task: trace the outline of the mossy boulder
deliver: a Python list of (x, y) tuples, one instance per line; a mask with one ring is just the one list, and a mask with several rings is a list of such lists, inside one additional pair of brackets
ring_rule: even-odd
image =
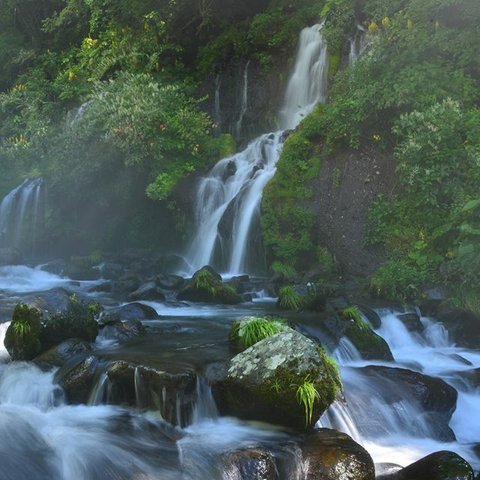
[(338, 315), (345, 324), (343, 333), (353, 344), (364, 359), (373, 360), (381, 360), (392, 361), (393, 357), (392, 353), (387, 343), (382, 337), (375, 333), (371, 327), (363, 320), (360, 311), (357, 307), (349, 307), (339, 312)]
[(65, 290), (61, 289), (54, 289), (36, 297), (28, 304), (18, 304), (14, 311), (11, 324), (7, 332), (5, 340), (5, 346), (14, 360), (29, 360), (68, 339), (75, 338), (90, 342), (94, 341), (98, 333), (98, 323), (95, 317), (102, 308), (99, 304), (82, 302)]
[(40, 339), (42, 327), (41, 319), (43, 314), (36, 308), (32, 308), (25, 304), (17, 304), (14, 310), (11, 323), (6, 332), (4, 344), (8, 352), (13, 360), (31, 360), (42, 351), (42, 344)]
[(449, 451), (440, 451), (431, 454), (404, 468), (390, 475), (382, 475), (379, 480), (466, 480), (474, 480), (474, 473), (470, 464), (464, 459), (456, 453)]
[(235, 350), (242, 351), (248, 348), (258, 342), (275, 334), (292, 330), (284, 319), (277, 317), (269, 317), (247, 316), (234, 322), (230, 330), (229, 336), (229, 340), (232, 346)]
[(306, 474), (305, 478), (309, 480), (375, 480), (375, 470), (373, 460), (367, 451), (346, 434), (335, 430), (325, 429), (321, 429), (311, 434), (307, 435), (302, 446), (302, 454), (306, 470)]
[[(292, 330), (276, 334), (261, 341), (234, 357), (230, 362), (226, 374), (213, 385), (213, 392), (221, 413), (232, 415), (246, 419), (259, 420), (281, 425), (300, 431), (311, 428), (319, 417), (332, 403), (341, 387), (341, 383), (337, 368), (318, 345), (296, 331)], [(303, 390), (307, 386), (311, 393), (309, 407), (304, 403), (299, 392)]]
[(214, 303), (221, 304), (237, 304), (243, 301), (242, 297), (230, 286), (223, 282), (221, 276), (210, 267), (206, 266), (196, 272), (188, 283), (178, 294), (177, 299), (196, 302)]

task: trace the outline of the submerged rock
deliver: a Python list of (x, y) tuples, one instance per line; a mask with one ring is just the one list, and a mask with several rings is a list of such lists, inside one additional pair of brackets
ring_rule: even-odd
[(224, 478), (229, 478), (241, 480), (277, 480), (279, 479), (274, 456), (266, 450), (258, 448), (248, 448), (246, 449), (227, 453), (224, 457), (222, 469), (224, 473)]
[(302, 450), (306, 480), (375, 480), (375, 470), (373, 460), (367, 451), (346, 434), (334, 430), (326, 429), (321, 429), (308, 435), (304, 441)]
[(80, 339), (69, 339), (43, 353), (34, 359), (35, 363), (42, 367), (61, 367), (73, 359), (86, 357), (93, 349), (92, 345), (84, 340)]
[(149, 281), (139, 286), (136, 290), (129, 294), (129, 300), (148, 300), (163, 301), (167, 298), (165, 296), (154, 280)]
[[(336, 366), (331, 362), (318, 345), (294, 330), (276, 334), (257, 343), (232, 359), (225, 376), (213, 385), (213, 392), (221, 413), (233, 415), (241, 418), (260, 420), (281, 425), (298, 430), (304, 430), (310, 428), (333, 401), (340, 388), (341, 384)], [(307, 406), (301, 400), (307, 396), (312, 402)]]
[(145, 334), (146, 330), (141, 321), (136, 319), (131, 319), (123, 321), (115, 317), (107, 316), (107, 318), (102, 319), (102, 323), (99, 334), (99, 338), (124, 342)]
[(220, 275), (209, 266), (205, 266), (196, 272), (188, 283), (178, 294), (177, 299), (196, 302), (200, 302), (224, 304), (237, 304), (243, 301), (242, 297), (230, 286), (223, 282)]
[(109, 383), (107, 402), (114, 404), (136, 406), (134, 407), (158, 410), (166, 421), (174, 425), (183, 426), (187, 424), (192, 412), (194, 404), (196, 387), (196, 375), (192, 372), (186, 372), (175, 374), (140, 365), (137, 365), (123, 361), (113, 361), (106, 370)]
[(450, 451), (440, 451), (431, 454), (404, 468), (393, 474), (380, 476), (377, 480), (474, 480), (474, 474), (471, 466), (467, 461), (455, 453)]
[(95, 356), (91, 355), (84, 359), (73, 363), (67, 363), (56, 373), (55, 378), (56, 382), (62, 387), (66, 395), (68, 402), (74, 404), (83, 403), (87, 403), (93, 387), (99, 365), (99, 360)]

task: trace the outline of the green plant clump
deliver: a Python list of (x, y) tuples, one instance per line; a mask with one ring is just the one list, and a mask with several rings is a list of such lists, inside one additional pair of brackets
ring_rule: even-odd
[(296, 291), (294, 287), (289, 285), (281, 288), (279, 292), (278, 304), (280, 308), (287, 310), (294, 310), (294, 311), (302, 309), (305, 305), (305, 299), (300, 295)]
[(314, 404), (316, 400), (319, 400), (320, 396), (313, 382), (306, 378), (301, 385), (299, 385), (296, 392), (296, 396), (298, 403), (304, 406), (305, 412), (305, 417), (306, 425), (311, 423), (313, 414)]
[(230, 341), (241, 348), (242, 350), (249, 347), (262, 340), (278, 333), (284, 332), (290, 329), (285, 320), (280, 318), (268, 317), (245, 317), (234, 323), (229, 334)]

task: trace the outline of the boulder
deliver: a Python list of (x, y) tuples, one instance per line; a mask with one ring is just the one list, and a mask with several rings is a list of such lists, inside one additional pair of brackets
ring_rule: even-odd
[(149, 280), (151, 281), (146, 282), (139, 286), (136, 290), (129, 294), (128, 298), (132, 301), (141, 300), (154, 300), (160, 302), (166, 300), (165, 296), (154, 280)]
[(379, 366), (369, 366), (356, 369), (360, 374), (378, 387), (378, 391), (382, 392), (383, 399), (391, 405), (406, 399), (416, 402), (423, 413), (421, 417), (435, 430), (431, 432), (437, 439), (447, 441), (454, 441), (455, 437), (448, 424), (455, 409), (458, 395), (456, 389), (451, 386), (441, 379), (429, 376), (403, 368), (394, 368)]
[(380, 360), (393, 361), (393, 356), (391, 350), (387, 343), (383, 338), (373, 331), (371, 327), (367, 323), (360, 319), (361, 320), (351, 320), (345, 330), (344, 335), (349, 339), (359, 352), (364, 359), (373, 360)]
[(107, 311), (105, 316), (100, 318), (100, 323), (104, 322), (108, 318), (107, 322), (113, 320), (119, 320), (123, 321), (134, 320), (154, 320), (160, 318), (155, 309), (147, 305), (137, 302), (133, 302), (113, 308)]
[(196, 302), (214, 303), (221, 304), (237, 304), (243, 301), (242, 297), (230, 286), (223, 282), (220, 275), (214, 271), (211, 267), (205, 266), (194, 274), (192, 278), (182, 290), (178, 294), (177, 299)]
[(179, 290), (184, 287), (186, 282), (184, 278), (180, 276), (171, 274), (159, 274), (156, 278), (157, 285), (161, 288), (168, 290)]
[(74, 404), (83, 403), (87, 403), (93, 388), (99, 364), (99, 360), (95, 356), (91, 355), (84, 359), (76, 362), (70, 362), (66, 364), (58, 370), (55, 376), (55, 381), (63, 388), (68, 402)]
[(98, 331), (98, 325), (95, 316), (102, 307), (96, 303), (87, 304), (78, 300), (75, 295), (70, 295), (65, 289), (54, 289), (36, 296), (29, 304), (20, 304), (15, 308), (11, 324), (6, 333), (5, 346), (14, 360), (28, 360), (70, 338), (76, 338), (91, 342), (95, 341)]
[[(320, 416), (334, 400), (341, 386), (337, 368), (324, 353), (320, 346), (294, 330), (273, 335), (255, 344), (231, 360), (224, 378), (219, 379), (213, 386), (213, 392), (221, 413), (233, 415), (241, 418), (264, 421), (281, 425), (301, 431), (311, 428)], [(301, 400), (306, 398), (310, 399), (305, 403)]]
[(81, 358), (82, 359), (89, 355), (93, 349), (92, 345), (84, 340), (73, 338), (64, 341), (58, 345), (50, 349), (38, 356), (34, 359), (35, 363), (40, 366), (45, 368), (60, 367), (73, 360)]
[(196, 375), (191, 372), (186, 372), (174, 374), (141, 365), (137, 365), (119, 360), (111, 363), (106, 370), (109, 383), (107, 403), (134, 406), (138, 408), (154, 409), (159, 411), (164, 419), (173, 425), (185, 426), (189, 421), (194, 406), (196, 386)]
[(335, 430), (325, 429), (321, 429), (311, 434), (307, 435), (303, 443), (302, 450), (305, 468), (305, 480), (375, 480), (375, 470), (373, 460), (367, 451), (346, 434)]
[(11, 323), (7, 329), (4, 342), (5, 347), (13, 360), (31, 360), (42, 351), (41, 335), (42, 327), (41, 321), (42, 315), (38, 309), (32, 308), (25, 304), (17, 304), (14, 310)]
[(108, 320), (102, 319), (103, 324), (100, 328), (99, 337), (108, 340), (113, 340), (122, 342), (131, 340), (137, 337), (145, 334), (146, 330), (140, 320), (135, 319), (131, 319), (123, 321), (113, 318)]
[(444, 325), (448, 331), (450, 336), (457, 345), (469, 348), (476, 349), (480, 348), (480, 318), (473, 313), (460, 309), (452, 308), (440, 313), (438, 318)]
[(474, 480), (474, 474), (472, 468), (468, 462), (456, 453), (449, 451), (440, 451), (431, 454), (404, 468), (395, 473), (378, 477), (378, 480), (470, 480)]
[(414, 312), (407, 313), (403, 313), (398, 315), (399, 320), (401, 321), (410, 332), (417, 332), (421, 333), (424, 329), (423, 325), (418, 314)]
[(223, 460), (223, 465), (222, 469), (224, 478), (243, 480), (278, 480), (279, 478), (274, 457), (269, 451), (259, 448), (246, 448), (246, 449), (230, 452), (224, 455)]

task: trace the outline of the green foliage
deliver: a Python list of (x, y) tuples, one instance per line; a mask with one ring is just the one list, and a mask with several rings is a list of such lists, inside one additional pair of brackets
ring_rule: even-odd
[(279, 292), (279, 296), (278, 303), (279, 307), (286, 310), (298, 310), (302, 309), (305, 305), (305, 299), (297, 293), (293, 286), (288, 285), (281, 288)]
[(361, 313), (357, 306), (351, 306), (344, 309), (340, 312), (340, 316), (344, 319), (350, 319), (354, 321), (359, 324), (363, 322)]
[(310, 424), (312, 420), (314, 405), (315, 401), (319, 399), (320, 397), (314, 383), (307, 378), (299, 385), (296, 392), (296, 396), (298, 403), (304, 407), (305, 413), (305, 419), (306, 425)]
[(311, 116), (316, 117), (321, 110), (317, 109), (314, 114), (307, 117), (302, 123), (299, 130), (289, 136), (285, 142), (280, 158), (277, 164), (277, 172), (274, 178), (265, 189), (262, 204), (262, 229), (265, 246), (269, 249), (273, 258), (294, 269), (305, 268), (310, 262), (314, 244), (313, 239), (314, 214), (311, 209), (306, 207), (304, 200), (313, 197), (312, 182), (319, 172), (320, 166), (320, 161), (317, 150), (310, 134)]
[(407, 261), (400, 259), (394, 259), (389, 261), (380, 267), (371, 278), (370, 282), (370, 286), (373, 293), (388, 300), (399, 301), (404, 301), (411, 300), (417, 297), (419, 293), (421, 285), (424, 283), (424, 279), (420, 277), (418, 270)]
[(278, 333), (284, 332), (290, 329), (284, 319), (272, 317), (246, 317), (234, 323), (230, 332), (229, 337), (231, 342), (241, 347), (242, 350), (249, 347), (262, 340)]

